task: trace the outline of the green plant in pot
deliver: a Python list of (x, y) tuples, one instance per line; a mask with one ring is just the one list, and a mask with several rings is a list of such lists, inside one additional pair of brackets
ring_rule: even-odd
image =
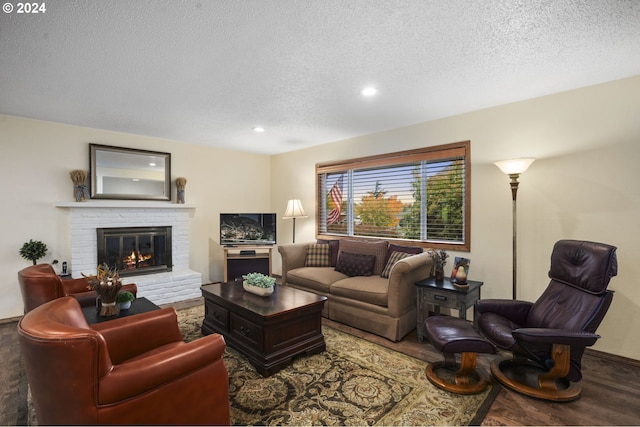
[(275, 282), (275, 278), (265, 275), (261, 273), (250, 273), (243, 276), (243, 288), (247, 291), (254, 294), (262, 296), (267, 296), (272, 294), (274, 289)]
[(135, 298), (134, 294), (132, 292), (128, 291), (123, 291), (118, 293), (116, 297), (116, 301), (122, 310), (126, 310), (130, 308), (132, 302)]
[(33, 262), (33, 265), (36, 265), (37, 260), (45, 256), (47, 251), (47, 246), (42, 242), (31, 239), (25, 243), (19, 251), (19, 254), (24, 258)]

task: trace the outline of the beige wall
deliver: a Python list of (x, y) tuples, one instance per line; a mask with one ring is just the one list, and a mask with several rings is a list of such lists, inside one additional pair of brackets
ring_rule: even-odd
[[(640, 296), (636, 279), (640, 274), (640, 229), (637, 222), (640, 217), (640, 96), (640, 76), (619, 81), (466, 114), (275, 156), (272, 161), (272, 189), (274, 206), (285, 206), (288, 198), (298, 195), (310, 217), (296, 222), (296, 242), (315, 239), (315, 219), (314, 166), (318, 162), (369, 155), (471, 139), (472, 173), (472, 219), (471, 252), (466, 254), (472, 259), (470, 278), (484, 281), (483, 298), (511, 298), (511, 259), (512, 217), (509, 179), (492, 162), (508, 158), (530, 156), (538, 158), (522, 177), (518, 197), (518, 282), (518, 298), (534, 301), (548, 284), (549, 257), (554, 241), (567, 238), (599, 241), (618, 246), (619, 275), (612, 280), (611, 288), (616, 291), (612, 307), (598, 331), (603, 337), (596, 343), (596, 349), (640, 360), (640, 341), (634, 338), (640, 328)], [(290, 224), (284, 224), (287, 235), (281, 234), (283, 244), (291, 235)], [(376, 102), (384, 102), (382, 95)]]
[(3, 207), (0, 211), (0, 222), (3, 226), (0, 248), (0, 294), (0, 319), (22, 315), (23, 305), (17, 281), (17, 272), (31, 263), (21, 258), (18, 251), (24, 242), (32, 239), (44, 241), (49, 249), (47, 255), (38, 262), (70, 260), (70, 235), (67, 210), (54, 207), (56, 203), (73, 201), (72, 188), (69, 171), (73, 169), (89, 169), (89, 142), (168, 152), (172, 153), (172, 198), (175, 202), (175, 177), (187, 177), (186, 202), (196, 206), (191, 219), (191, 268), (201, 273), (205, 282), (222, 279), (222, 250), (219, 244), (219, 213), (239, 211), (271, 211), (270, 157), (133, 135), (65, 125), (0, 115), (0, 177)]
[[(315, 239), (315, 184), (314, 167), (316, 163), (471, 139), (472, 165), (472, 251), (467, 254), (472, 260), (470, 278), (486, 282), (481, 293), (486, 298), (510, 298), (511, 292), (511, 202), (508, 180), (492, 162), (513, 157), (532, 156), (538, 159), (522, 177), (518, 198), (519, 246), (519, 297), (533, 301), (546, 286), (550, 252), (554, 242), (563, 238), (603, 241), (617, 246), (620, 271), (610, 287), (616, 291), (613, 305), (598, 332), (602, 335), (595, 349), (640, 360), (640, 342), (634, 338), (640, 327), (640, 296), (635, 279), (640, 275), (640, 234), (637, 221), (640, 216), (640, 169), (637, 165), (640, 155), (640, 76), (610, 83), (319, 146), (271, 157), (205, 147), (153, 138), (70, 126), (0, 115), (0, 173), (4, 203), (0, 215), (5, 230), (0, 245), (0, 293), (0, 319), (16, 316), (23, 310), (15, 272), (29, 264), (17, 254), (22, 244), (31, 238), (46, 242), (50, 251), (42, 261), (70, 259), (70, 244), (66, 213), (54, 206), (57, 202), (73, 200), (69, 170), (88, 167), (88, 142), (172, 152), (173, 178), (187, 176), (186, 200), (196, 205), (191, 228), (191, 268), (202, 273), (204, 281), (222, 279), (222, 251), (218, 243), (218, 215), (220, 211), (267, 210), (279, 213), (278, 242), (289, 243), (292, 237), (292, 221), (281, 219), (288, 198), (299, 197), (310, 218), (296, 220), (296, 242)], [(275, 250), (274, 271), (281, 272), (279, 256)]]

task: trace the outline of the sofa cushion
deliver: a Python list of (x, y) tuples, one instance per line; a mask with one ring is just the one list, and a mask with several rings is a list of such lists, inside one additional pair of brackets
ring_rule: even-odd
[(333, 267), (301, 267), (287, 271), (287, 284), (303, 287), (322, 293), (325, 295), (329, 295), (330, 291), (330, 286), (337, 281), (347, 278), (345, 274), (335, 271)]
[(344, 251), (340, 252), (335, 270), (349, 276), (371, 276), (374, 270), (374, 265), (377, 258), (373, 255), (369, 255), (353, 253)]
[(377, 275), (381, 274), (384, 268), (386, 260), (386, 255), (388, 246), (388, 242), (383, 240), (373, 240), (371, 241), (367, 240), (341, 239), (339, 245), (339, 252), (343, 252), (343, 251), (357, 254), (372, 255), (376, 257), (373, 272), (373, 274)]
[(306, 249), (305, 267), (330, 267), (330, 259), (331, 247), (326, 244), (310, 244)]
[(395, 252), (400, 252), (410, 254), (410, 255), (419, 254), (423, 252), (423, 248), (419, 247), (405, 246), (390, 244), (388, 248), (385, 260), (385, 266), (388, 261), (390, 256)]
[(330, 266), (335, 267), (337, 263), (338, 254), (339, 250), (339, 244), (340, 240), (339, 239), (331, 240), (325, 240), (319, 239), (318, 241), (317, 239), (317, 244), (326, 244), (330, 246), (331, 250)]
[(335, 283), (331, 287), (331, 295), (340, 296), (346, 298), (380, 306), (386, 307), (388, 303), (388, 279), (384, 279), (379, 276), (374, 276), (366, 277), (359, 276), (346, 278)]
[(406, 257), (410, 256), (410, 254), (404, 252), (394, 251), (388, 259), (387, 263), (383, 271), (380, 276), (383, 278), (388, 278), (394, 265), (400, 260)]

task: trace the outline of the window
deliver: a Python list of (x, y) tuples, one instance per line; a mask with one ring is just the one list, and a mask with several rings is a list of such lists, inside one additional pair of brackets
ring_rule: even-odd
[(327, 238), (344, 236), (371, 237), (409, 242), (413, 245), (446, 248), (465, 251), (470, 251), (470, 206), (469, 202), (470, 184), (470, 141), (337, 162), (316, 164), (318, 236)]

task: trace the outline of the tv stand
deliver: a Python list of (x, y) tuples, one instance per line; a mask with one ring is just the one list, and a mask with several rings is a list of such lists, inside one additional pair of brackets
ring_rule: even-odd
[(224, 256), (224, 282), (238, 280), (242, 280), (242, 275), (255, 272), (261, 273), (270, 276), (272, 272), (272, 252), (273, 246), (268, 246), (263, 245), (259, 246), (239, 246), (231, 247), (223, 246)]

